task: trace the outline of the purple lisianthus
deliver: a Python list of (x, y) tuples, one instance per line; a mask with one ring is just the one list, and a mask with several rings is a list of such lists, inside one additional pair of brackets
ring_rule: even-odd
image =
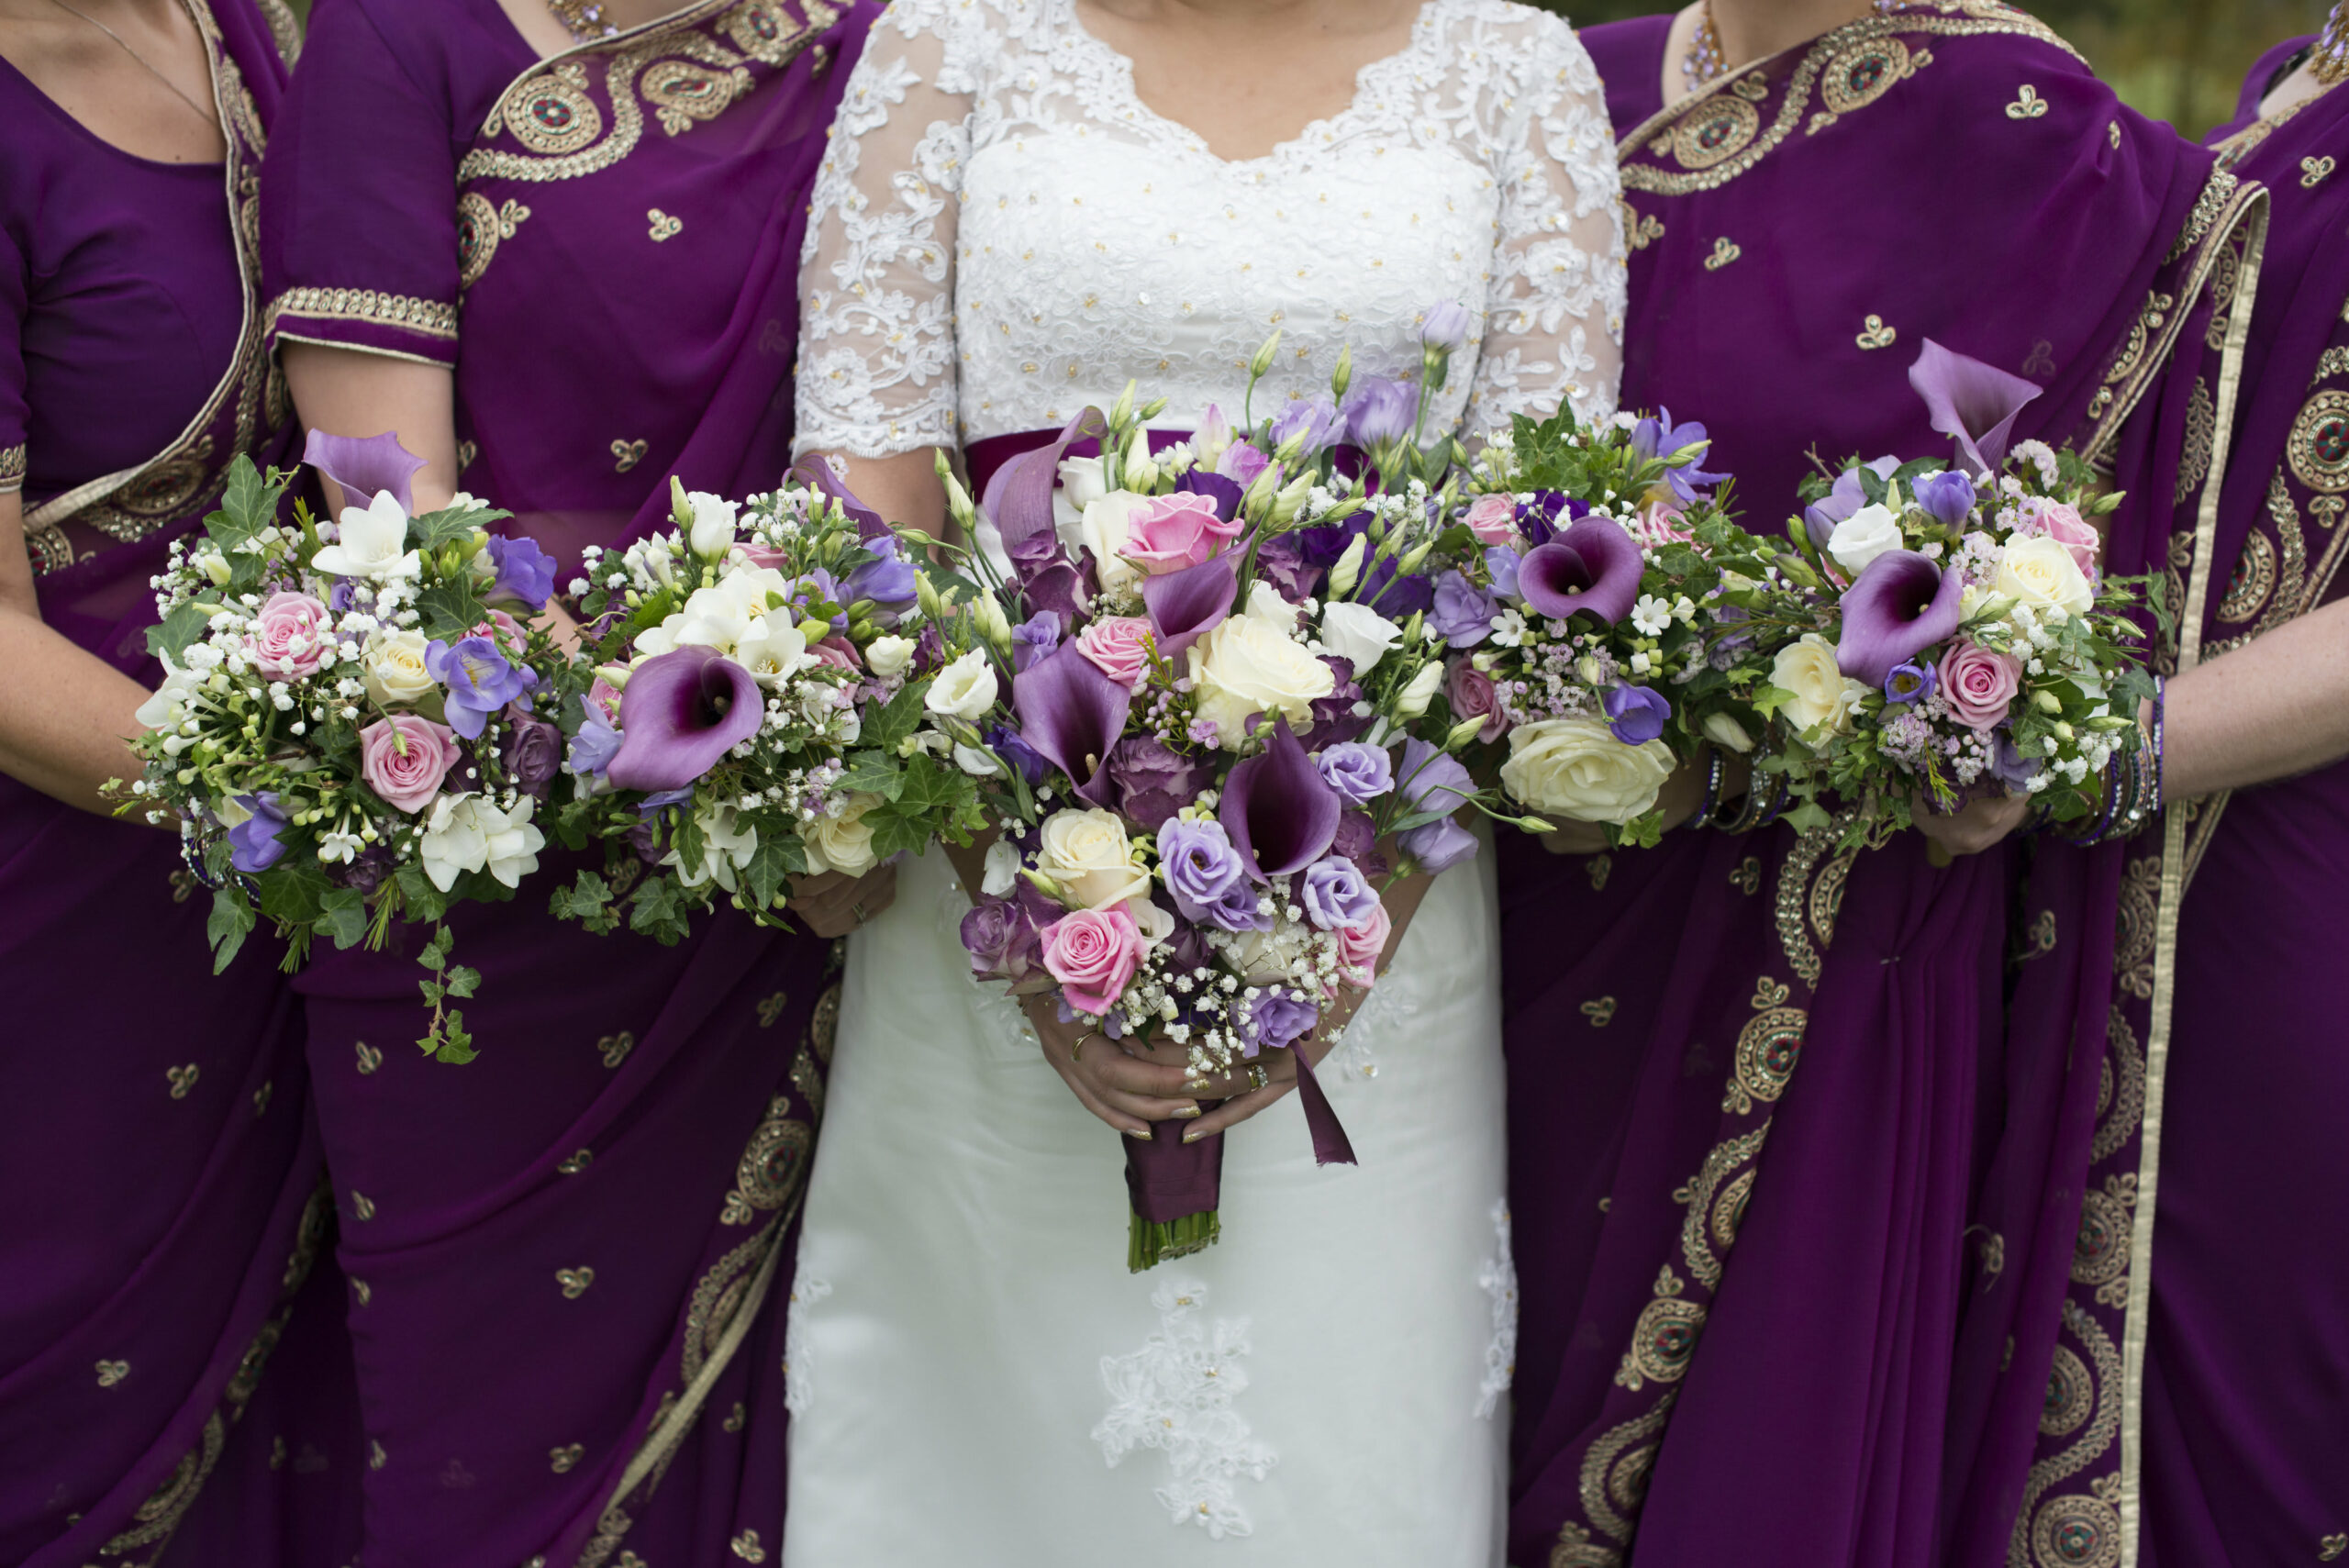
[(864, 548), (876, 558), (852, 570), (842, 588), (848, 604), (866, 600), (895, 612), (915, 601), (917, 572), (913, 564), (902, 557), (899, 542), (894, 534), (886, 534), (864, 540)]
[(1037, 614), (1050, 611), (1058, 616), (1062, 626), (1073, 625), (1089, 600), (1085, 579), (1060, 545), (1052, 529), (1047, 528), (1021, 538), (1007, 547), (1026, 607)]
[(1271, 459), (1247, 440), (1237, 440), (1227, 447), (1216, 463), (1214, 473), (1239, 484), (1244, 489), (1271, 465)]
[(1951, 470), (1932, 474), (1918, 476), (1911, 484), (1911, 494), (1918, 506), (1944, 526), (1957, 528), (1967, 517), (1975, 503), (1976, 493), (1973, 481), (1962, 472)]
[(1671, 713), (1669, 700), (1651, 688), (1619, 683), (1603, 699), (1603, 706), (1609, 721), (1610, 734), (1626, 745), (1640, 745), (1660, 738)]
[(1293, 399), (1273, 416), (1270, 428), (1271, 436), (1276, 447), (1285, 445), (1295, 437), (1303, 436), (1301, 450), (1313, 453), (1325, 446), (1340, 417), (1337, 408), (1325, 395), (1310, 399)]
[(1495, 609), (1494, 599), (1456, 571), (1444, 571), (1434, 579), (1432, 589), (1432, 609), (1428, 622), (1454, 649), (1473, 647), (1487, 639)]
[(1448, 354), (1457, 354), (1464, 347), (1472, 324), (1468, 310), (1455, 300), (1442, 300), (1429, 306), (1422, 314), (1419, 329), (1419, 341), (1427, 349)]
[(456, 734), (469, 740), (480, 737), (487, 716), (525, 695), (540, 684), (536, 671), (510, 662), (489, 637), (472, 635), (450, 643), (436, 639), (427, 645), (427, 672), (447, 687), (446, 721)]
[(228, 829), (228, 838), (231, 847), (231, 864), (236, 871), (248, 874), (257, 873), (273, 865), (287, 851), (279, 834), (290, 822), (290, 815), (281, 808), (277, 793), (265, 791), (237, 797), (237, 803), (250, 814), (245, 820)]
[(1382, 873), (1364, 862), (1375, 859), (1376, 829), (1375, 822), (1367, 812), (1356, 810), (1341, 814), (1330, 851), (1363, 865), (1366, 875), (1376, 875)]
[(1352, 662), (1336, 656), (1323, 655), (1321, 660), (1332, 672), (1334, 685), (1330, 696), (1313, 700), (1309, 706), (1311, 723), (1299, 740), (1309, 751), (1320, 751), (1355, 740), (1368, 728), (1372, 718), (1356, 708), (1367, 708), (1360, 684), (1353, 678)]
[(621, 745), (621, 734), (595, 706), (590, 705), (577, 733), (572, 738), (568, 751), (568, 766), (573, 773), (584, 776), (601, 777)]
[(1043, 608), (1012, 628), (1014, 673), (1025, 670), (1057, 649), (1061, 639), (1062, 617), (1057, 611)]
[(1356, 591), (1355, 600), (1377, 610), (1383, 617), (1400, 622), (1413, 614), (1431, 611), (1434, 602), (1433, 584), (1423, 575), (1399, 573), (1398, 557), (1389, 556), (1381, 561), (1365, 574)]
[(1366, 533), (1370, 515), (1365, 511), (1358, 511), (1343, 521), (1302, 529), (1282, 538), (1296, 539), (1303, 562), (1309, 566), (1325, 568), (1335, 564), (1354, 539)]
[(1050, 763), (1027, 742), (1019, 731), (1008, 724), (996, 724), (985, 731), (984, 738), (988, 747), (1006, 763), (1016, 770), (1031, 787), (1041, 784), (1049, 773)]
[(522, 604), (533, 611), (542, 610), (552, 591), (556, 572), (556, 561), (530, 539), (491, 535), (485, 549), (495, 567), (495, 577), (485, 601), (491, 603), (509, 602)]
[(1348, 802), (1360, 806), (1386, 795), (1395, 786), (1391, 755), (1384, 749), (1359, 742), (1346, 742), (1327, 747), (1315, 758), (1316, 765), (1325, 782)]
[(1107, 770), (1116, 794), (1118, 810), (1147, 830), (1153, 831), (1181, 809), (1191, 805), (1200, 792), (1214, 781), (1215, 770), (1171, 750), (1155, 736), (1144, 734), (1125, 737), (1113, 748)]
[(1414, 429), (1418, 413), (1418, 391), (1408, 383), (1387, 377), (1362, 376), (1354, 381), (1343, 406), (1347, 439), (1356, 445), (1373, 450), (1408, 439)]
[(379, 843), (362, 851), (347, 862), (330, 865), (327, 869), (328, 880), (335, 885), (351, 888), (369, 895), (397, 868), (397, 856), (388, 846)]
[(348, 611), (353, 606), (359, 580), (351, 578), (342, 578), (335, 581), (328, 592), (328, 609), (339, 615)]
[(1464, 765), (1437, 747), (1418, 739), (1408, 739), (1405, 742), (1397, 786), (1415, 813), (1441, 810), (1446, 814), (1437, 820), (1407, 830), (1397, 836), (1398, 846), (1431, 875), (1475, 854), (1475, 837), (1453, 820), (1451, 813), (1471, 801), (1478, 790)]
[(1307, 562), (1304, 549), (1294, 535), (1284, 535), (1259, 542), (1255, 561), (1256, 577), (1271, 584), (1286, 601), (1294, 604), (1300, 603), (1317, 589), (1321, 573), (1319, 568)]
[(1882, 684), (1887, 703), (1909, 703), (1922, 700), (1930, 695), (1935, 685), (1936, 673), (1932, 663), (1904, 662), (1894, 667)]
[(1334, 853), (1310, 866), (1303, 873), (1301, 893), (1303, 906), (1313, 924), (1323, 930), (1353, 929), (1368, 921), (1381, 901), (1353, 860)]
[(1485, 550), (1485, 559), (1491, 583), (1491, 593), (1499, 599), (1512, 603), (1522, 602), (1519, 587), (1520, 555), (1506, 546), (1492, 546)]
[(1042, 928), (1061, 913), (1023, 880), (1013, 897), (981, 899), (960, 922), (960, 938), (970, 957), (974, 977), (1019, 983), (1040, 966)]
[(1308, 1036), (1319, 1020), (1319, 1009), (1300, 998), (1275, 988), (1268, 988), (1248, 1004), (1239, 1028), (1248, 1043), (1242, 1054), (1252, 1056), (1262, 1050), (1286, 1048)]
[(1221, 474), (1202, 470), (1195, 466), (1177, 479), (1174, 492), (1207, 495), (1215, 506), (1219, 520), (1228, 522), (1235, 516), (1244, 496), (1244, 490), (1241, 484)]
[(542, 801), (547, 799), (563, 754), (563, 739), (558, 727), (545, 720), (524, 717), (511, 724), (502, 749), (502, 762), (518, 789)]
[(2025, 795), (2030, 781), (2041, 772), (2044, 764), (2043, 759), (2025, 757), (2015, 745), (2009, 729), (2002, 725), (1995, 732), (1996, 743), (1990, 769), (1991, 774), (2010, 795)]

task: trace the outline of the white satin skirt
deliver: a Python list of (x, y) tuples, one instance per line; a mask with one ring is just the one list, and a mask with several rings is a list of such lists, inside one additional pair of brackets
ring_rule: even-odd
[(1226, 1138), (1219, 1244), (1137, 1275), (1128, 1272), (1123, 1140), (1074, 1100), (1008, 1001), (972, 983), (956, 929), (969, 903), (937, 850), (900, 867), (897, 902), (852, 941), (821, 1140), (809, 1190), (786, 1346), (793, 1421), (785, 1562), (792, 1568), (1131, 1568), (1223, 1562), (1304, 1568), (1492, 1568), (1501, 1562), (1508, 1405), (1518, 1305), (1507, 1229), (1496, 904), (1490, 844), (1430, 891), (1387, 975), (1320, 1072), (1361, 1163), (1318, 1168), (1295, 1095)]

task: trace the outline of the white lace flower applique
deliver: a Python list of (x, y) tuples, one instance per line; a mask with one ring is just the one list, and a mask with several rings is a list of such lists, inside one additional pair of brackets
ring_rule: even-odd
[(802, 1276), (796, 1280), (790, 1296), (786, 1317), (784, 1364), (786, 1408), (795, 1417), (807, 1408), (814, 1392), (814, 1357), (805, 1318), (809, 1307), (831, 1295), (833, 1286), (823, 1278)]
[(1497, 1252), (1479, 1271), (1478, 1283), (1491, 1299), (1492, 1336), (1485, 1355), (1486, 1368), (1475, 1413), (1479, 1418), (1494, 1417), (1512, 1383), (1518, 1340), (1519, 1284), (1513, 1261), (1510, 1214), (1505, 1202), (1497, 1202), (1489, 1213), (1497, 1235)]
[(1251, 1535), (1252, 1523), (1239, 1500), (1237, 1483), (1243, 1477), (1262, 1482), (1278, 1459), (1233, 1406), (1249, 1383), (1240, 1360), (1251, 1352), (1248, 1319), (1207, 1318), (1205, 1285), (1189, 1281), (1163, 1284), (1150, 1298), (1160, 1315), (1160, 1329), (1133, 1354), (1102, 1357), (1100, 1371), (1112, 1405), (1091, 1433), (1112, 1468), (1136, 1449), (1155, 1449), (1165, 1454), (1171, 1476), (1153, 1492), (1174, 1525), (1197, 1524), (1214, 1540)]

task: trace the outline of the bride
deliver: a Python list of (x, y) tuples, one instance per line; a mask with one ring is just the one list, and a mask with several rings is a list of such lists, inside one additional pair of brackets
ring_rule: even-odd
[[(1229, 1126), (1219, 1246), (1130, 1275), (1120, 1149), (1095, 1119), (1130, 1133), (1197, 1109), (1180, 1072), (1084, 1040), (1038, 1003), (1027, 1016), (972, 982), (956, 927), (970, 900), (942, 853), (904, 867), (898, 900), (851, 945), (824, 1139), (812, 1179), (788, 1332), (792, 1500), (783, 1556), (793, 1567), (1188, 1562), (1200, 1551), (1239, 1562), (1428, 1568), (1498, 1562), (1515, 1300), (1505, 1207), (1495, 899), (1489, 850), (1434, 881), (1380, 985), (1321, 1070), (1361, 1163), (1318, 1169), (1284, 1062), (1272, 1086), (1232, 1097), (1194, 1125)], [(1519, 413), (1613, 411), (1626, 275), (1611, 139), (1597, 73), (1563, 21), (1501, 0), (895, 0), (855, 67), (814, 195), (803, 274), (797, 450), (843, 459), (852, 488), (887, 516), (943, 527), (931, 451), (1058, 426), (1137, 379), (1175, 430), (1237, 404), (1249, 359), (1275, 326), (1285, 334), (1270, 392), (1313, 396), (1350, 343), (1357, 377), (1415, 374), (1427, 307), (1456, 300), (1478, 324), (1428, 428), (1481, 434)]]

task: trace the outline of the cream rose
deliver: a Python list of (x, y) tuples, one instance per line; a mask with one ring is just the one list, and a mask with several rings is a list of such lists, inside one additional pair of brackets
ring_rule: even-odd
[(864, 651), (865, 662), (874, 674), (884, 679), (893, 679), (905, 673), (918, 647), (912, 639), (894, 635), (885, 635), (875, 639)]
[(1904, 544), (1898, 517), (1883, 505), (1868, 505), (1835, 527), (1827, 550), (1854, 581), (1863, 570), (1877, 557)]
[(362, 651), (362, 680), (368, 695), (381, 706), (414, 706), (439, 693), (439, 684), (431, 676), (426, 665), (428, 641), (419, 631), (408, 629), (375, 633)]
[(1818, 634), (1810, 633), (1776, 653), (1771, 675), (1772, 684), (1793, 695), (1793, 699), (1779, 710), (1799, 732), (1821, 731), (1840, 735), (1851, 732), (1854, 710), (1870, 688), (1841, 674), (1835, 646)]
[(1125, 558), (1131, 547), (1131, 517), (1149, 505), (1148, 498), (1125, 492), (1114, 492), (1096, 496), (1083, 510), (1078, 530), (1084, 547), (1093, 554), (1099, 584), (1105, 593), (1115, 594), (1138, 591), (1143, 573)]
[(1367, 606), (1349, 601), (1329, 603), (1322, 612), (1320, 631), (1324, 647), (1330, 654), (1351, 661), (1357, 680), (1367, 675), (1398, 642), (1402, 628)]
[(1215, 722), (1219, 733), (1230, 743), (1243, 735), (1251, 714), (1281, 715), (1300, 729), (1309, 724), (1311, 703), (1332, 695), (1335, 681), (1330, 666), (1268, 620), (1248, 614), (1227, 618), (1188, 651), (1189, 669), (1198, 695), (1198, 717)]
[(974, 650), (949, 663), (935, 679), (924, 695), (924, 706), (932, 713), (974, 721), (983, 717), (996, 702), (999, 688), (997, 678), (984, 651)]
[(1118, 814), (1103, 809), (1062, 809), (1043, 823), (1038, 869), (1067, 888), (1079, 907), (1097, 910), (1148, 894), (1150, 873), (1134, 863), (1132, 848)]
[(2037, 610), (2059, 609), (2071, 616), (2086, 615), (2093, 605), (2093, 590), (2069, 548), (2052, 537), (2041, 536), (2011, 540), (2007, 546), (1992, 583), (1993, 592)]
[(1650, 810), (1676, 763), (1672, 749), (1659, 739), (1631, 746), (1614, 738), (1606, 720), (1595, 718), (1544, 719), (1510, 731), (1510, 754), (1500, 769), (1501, 782), (1512, 797), (1531, 810), (1576, 821), (1625, 825)]
[(874, 829), (863, 819), (873, 807), (883, 803), (881, 795), (861, 793), (852, 795), (838, 814), (804, 824), (802, 829), (811, 874), (834, 870), (851, 876), (862, 876), (878, 862), (873, 845)]

